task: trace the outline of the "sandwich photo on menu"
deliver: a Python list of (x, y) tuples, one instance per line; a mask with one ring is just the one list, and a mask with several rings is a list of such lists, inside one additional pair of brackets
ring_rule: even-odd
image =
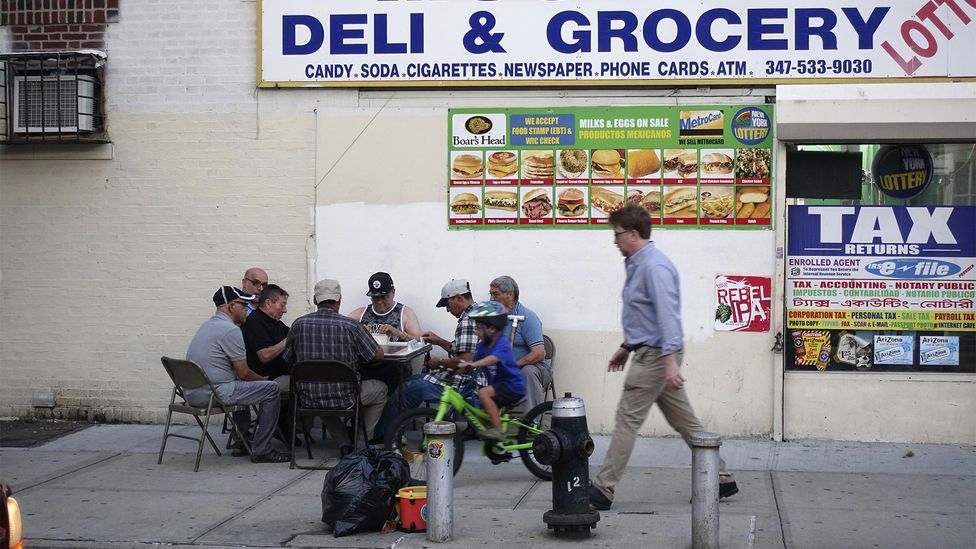
[(593, 150), (591, 156), (592, 172), (593, 178), (616, 178), (621, 177), (621, 169), (622, 157), (618, 151), (611, 149), (610, 150), (603, 149), (599, 150)]
[(509, 177), (517, 172), (517, 157), (515, 153), (510, 151), (498, 151), (489, 155), (488, 160), (488, 170), (491, 175), (498, 178), (504, 178)]
[(604, 187), (599, 187), (595, 186), (591, 188), (591, 205), (608, 216), (614, 212), (624, 207), (624, 197), (620, 194)]
[(666, 149), (664, 152), (664, 158), (663, 167), (666, 174), (676, 175), (680, 177), (687, 177), (697, 172), (698, 165), (696, 151), (689, 149)]
[(650, 216), (655, 217), (660, 216), (662, 199), (660, 191), (654, 190), (652, 191), (646, 192), (641, 200), (640, 205), (647, 211)]
[(557, 196), (557, 211), (559, 216), (564, 217), (578, 217), (584, 215), (586, 212), (585, 196), (582, 190), (575, 188), (568, 188), (559, 192)]
[(490, 209), (514, 212), (517, 210), (517, 194), (513, 191), (486, 191), (484, 202), (486, 209)]
[(450, 207), (453, 215), (468, 215), (477, 214), (480, 210), (480, 200), (478, 196), (474, 194), (465, 192), (457, 194), (452, 200)]
[(663, 205), (664, 216), (670, 218), (697, 218), (698, 192), (696, 187), (680, 187), (669, 191), (664, 194)]
[(522, 212), (524, 217), (531, 219), (538, 219), (550, 216), (552, 210), (552, 206), (547, 189), (531, 189), (525, 193), (522, 198)]
[(701, 172), (703, 177), (718, 177), (731, 176), (733, 169), (733, 162), (732, 158), (723, 152), (715, 151), (716, 152), (703, 153), (701, 159)]
[(483, 161), (480, 155), (460, 154), (454, 158), (452, 165), (452, 177), (465, 179), (472, 178), (480, 178), (483, 173)]

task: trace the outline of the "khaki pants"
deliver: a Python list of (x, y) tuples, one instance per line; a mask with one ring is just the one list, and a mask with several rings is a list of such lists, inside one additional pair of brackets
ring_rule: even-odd
[[(362, 408), (360, 420), (366, 426), (367, 438), (362, 444), (366, 444), (373, 435), (374, 429), (382, 414), (387, 398), (387, 387), (382, 381), (374, 380), (365, 380), (361, 382), (360, 400)], [(351, 441), (341, 419), (336, 417), (324, 417), (324, 423), (329, 435), (339, 446), (350, 445)]]
[[(637, 432), (646, 419), (652, 405), (656, 402), (668, 423), (689, 443), (691, 433), (705, 430), (695, 415), (684, 389), (676, 390), (666, 385), (665, 363), (660, 354), (660, 348), (642, 347), (632, 355), (623, 390), (617, 409), (612, 439), (603, 466), (593, 483), (608, 499), (613, 500), (615, 486), (621, 479), (632, 452)], [(720, 460), (720, 482), (729, 482), (733, 480), (732, 475), (727, 472), (725, 462)], [(679, 352), (676, 357), (679, 365), (683, 354)]]

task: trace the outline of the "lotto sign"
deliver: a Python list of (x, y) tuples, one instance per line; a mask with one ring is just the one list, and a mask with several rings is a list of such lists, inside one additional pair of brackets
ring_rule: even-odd
[(714, 327), (716, 331), (768, 332), (770, 327), (771, 287), (771, 279), (767, 277), (721, 275), (716, 277), (715, 284), (716, 305)]

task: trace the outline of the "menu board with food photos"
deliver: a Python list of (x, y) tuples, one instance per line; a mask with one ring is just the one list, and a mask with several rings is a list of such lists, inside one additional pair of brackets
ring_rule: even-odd
[(574, 107), (553, 109), (449, 109), (448, 226), (453, 229), (530, 228), (601, 228), (607, 226), (609, 214), (629, 204), (640, 206), (648, 212), (654, 225), (669, 228), (735, 229), (771, 229), (772, 195), (773, 106), (722, 105), (718, 106)]

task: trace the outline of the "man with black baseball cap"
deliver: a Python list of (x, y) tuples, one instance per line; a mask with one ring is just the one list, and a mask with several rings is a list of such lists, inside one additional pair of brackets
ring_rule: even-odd
[(417, 316), (411, 308), (395, 300), (396, 290), (391, 276), (385, 272), (376, 272), (369, 278), (366, 295), (372, 300), (370, 305), (358, 308), (350, 313), (349, 317), (364, 324), (371, 333), (377, 333), (389, 335), (391, 341), (407, 341), (420, 337), (422, 333)]
[[(198, 364), (206, 373), (222, 401), (229, 404), (255, 405), (259, 406), (257, 427), (252, 444), (252, 461), (260, 463), (283, 463), (289, 461), (290, 455), (271, 448), (271, 439), (278, 419), (280, 404), (278, 384), (252, 371), (247, 365), (246, 351), (240, 326), (245, 321), (247, 305), (255, 300), (255, 296), (232, 286), (223, 286), (214, 293), (213, 300), (217, 312), (198, 329), (187, 350), (186, 358)], [(203, 387), (186, 390), (187, 403), (196, 406), (205, 406), (210, 398), (209, 390)], [(248, 432), (250, 425), (250, 410), (233, 413), (233, 418), (241, 432)], [(240, 456), (246, 455), (242, 440), (238, 442), (231, 455)]]

